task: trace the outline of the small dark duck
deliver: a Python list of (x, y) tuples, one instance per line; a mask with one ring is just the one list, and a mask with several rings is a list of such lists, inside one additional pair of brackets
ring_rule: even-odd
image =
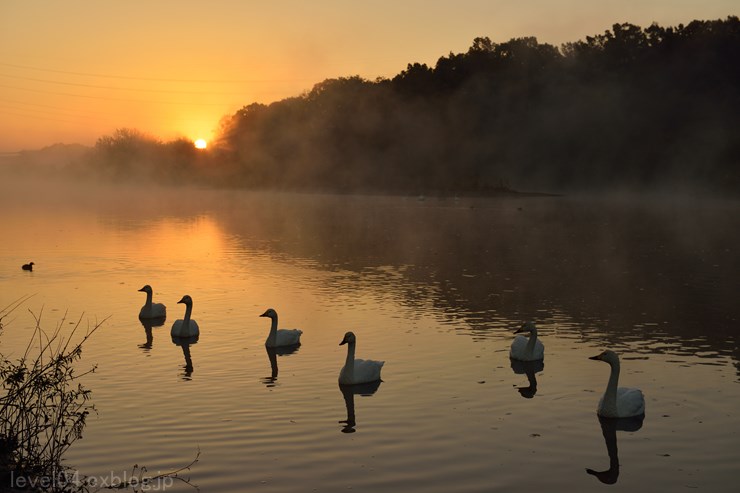
[(22, 266), (22, 270), (28, 271), (32, 271), (33, 269), (34, 262), (29, 262), (31, 263), (25, 264)]

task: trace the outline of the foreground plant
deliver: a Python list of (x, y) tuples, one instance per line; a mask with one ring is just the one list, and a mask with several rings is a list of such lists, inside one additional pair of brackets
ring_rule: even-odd
[[(108, 478), (81, 477), (78, 472), (63, 463), (63, 455), (76, 440), (81, 438), (87, 416), (96, 409), (91, 400), (91, 392), (82, 385), (79, 379), (96, 370), (96, 365), (81, 373), (76, 373), (75, 364), (81, 357), (83, 344), (100, 328), (107, 318), (89, 327), (77, 342), (73, 342), (80, 331), (82, 317), (66, 336), (60, 332), (66, 321), (66, 313), (51, 334), (41, 329), (41, 315), (31, 313), (35, 321), (35, 327), (29, 342), (20, 358), (12, 361), (0, 353), (0, 381), (2, 388), (0, 395), (0, 491), (41, 491), (55, 493), (78, 493), (111, 489), (125, 489), (136, 492), (154, 489), (163, 490), (178, 482), (197, 488), (184, 473), (197, 463), (200, 453), (186, 466), (175, 470), (150, 476), (146, 467), (135, 465), (130, 473)], [(0, 336), (7, 318), (31, 297), (26, 295), (0, 310)]]
[[(67, 337), (61, 332), (66, 320), (66, 314), (50, 334), (41, 328), (41, 316), (32, 313), (35, 321), (35, 327), (26, 349), (18, 360), (11, 360), (0, 354), (0, 380), (2, 384), (2, 394), (0, 398), (0, 479), (7, 485), (6, 478), (12, 481), (21, 478), (23, 483), (29, 485), (40, 484), (64, 475), (65, 469), (62, 463), (62, 456), (76, 440), (81, 438), (87, 416), (96, 409), (90, 401), (91, 392), (80, 383), (80, 379), (95, 370), (96, 366), (77, 374), (75, 363), (81, 356), (83, 344), (101, 327), (105, 320), (88, 327), (84, 335), (75, 343), (83, 319), (79, 319)], [(0, 311), (0, 329), (2, 331), (4, 319), (29, 298), (25, 296)]]
[[(175, 481), (189, 486), (199, 491), (198, 486), (192, 483), (189, 476), (184, 475), (198, 462), (200, 455), (200, 450), (198, 449), (196, 456), (188, 465), (175, 470), (150, 476), (145, 466), (134, 465), (130, 473), (124, 473), (122, 477), (113, 478), (111, 484), (103, 486), (106, 489), (129, 489), (135, 493), (152, 490), (157, 491), (165, 491), (174, 485)], [(90, 478), (86, 478), (86, 483), (90, 485)]]

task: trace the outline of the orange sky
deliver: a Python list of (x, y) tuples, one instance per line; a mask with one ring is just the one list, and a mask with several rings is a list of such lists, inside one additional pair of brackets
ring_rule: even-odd
[(740, 14), (737, 0), (377, 0), (369, 3), (340, 0), (286, 0), (270, 2), (245, 0), (128, 0), (124, 2), (85, 0), (49, 1), (10, 1), (0, 2), (0, 153), (37, 148), (57, 142), (93, 145), (98, 137), (121, 127), (134, 128), (166, 141), (178, 137), (210, 139), (221, 118), (254, 101), (267, 103), (302, 93), (326, 78), (357, 75), (370, 79), (395, 76), (411, 61), (433, 65), (440, 56), (466, 51), (475, 36), (487, 36), (498, 43), (519, 36), (536, 36), (540, 41), (557, 45), (602, 32), (618, 21), (646, 26), (655, 21), (663, 25), (675, 25), (697, 19), (717, 19)]

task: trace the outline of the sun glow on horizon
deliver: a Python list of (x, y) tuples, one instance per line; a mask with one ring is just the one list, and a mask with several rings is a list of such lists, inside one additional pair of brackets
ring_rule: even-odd
[(207, 143), (205, 139), (199, 138), (194, 141), (194, 146), (198, 149), (206, 149), (207, 147)]

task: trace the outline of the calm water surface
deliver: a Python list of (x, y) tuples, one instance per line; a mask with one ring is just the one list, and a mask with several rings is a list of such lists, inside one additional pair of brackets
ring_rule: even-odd
[[(422, 491), (426, 492), (613, 491), (733, 491), (740, 457), (740, 383), (738, 362), (740, 206), (736, 203), (552, 198), (454, 199), (249, 194), (240, 192), (93, 190), (81, 188), (49, 193), (3, 185), (0, 254), (0, 306), (27, 294), (34, 296), (6, 322), (0, 345), (5, 356), (20, 354), (35, 324), (29, 310), (41, 316), (44, 327), (105, 324), (84, 347), (81, 367), (99, 366), (85, 381), (98, 411), (66, 458), (83, 475), (107, 477), (144, 464), (151, 473), (179, 468), (201, 454), (189, 477), (204, 491)], [(601, 424), (594, 410), (610, 373), (607, 365), (587, 359), (607, 347), (622, 354), (621, 384), (643, 389), (648, 411), (642, 424)], [(336, 381), (347, 347), (338, 345), (347, 329), (358, 334), (357, 356), (386, 360), (381, 385), (343, 394)], [(536, 320), (547, 351), (543, 366), (519, 367), (507, 358), (513, 330), (526, 319)], [(277, 309), (282, 327), (303, 329), (303, 345), (291, 354), (269, 355), (264, 346), (270, 320), (258, 317), (268, 306)], [(173, 344), (168, 329), (185, 311), (176, 301), (190, 293), (201, 334), (197, 343), (185, 348)], [(167, 304), (168, 320), (160, 327), (144, 327), (136, 316), (146, 297), (137, 289), (152, 284), (156, 301)], [(36, 262), (33, 273), (21, 271), (21, 263)], [(191, 491), (183, 484), (170, 491)], [(342, 422), (354, 415), (354, 427)]]

